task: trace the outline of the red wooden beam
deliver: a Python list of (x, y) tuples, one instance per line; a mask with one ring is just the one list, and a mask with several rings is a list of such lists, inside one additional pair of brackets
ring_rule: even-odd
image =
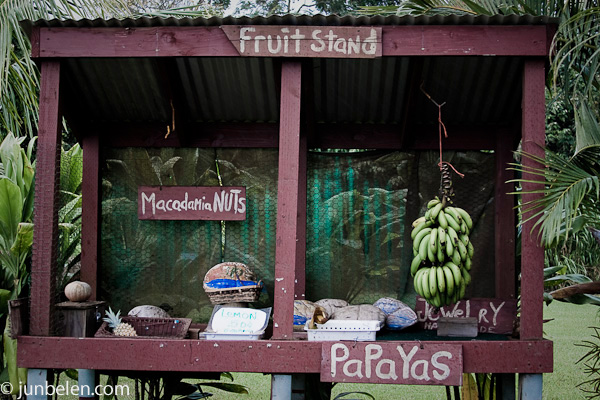
[[(112, 147), (176, 147), (185, 146), (209, 148), (213, 147), (264, 148), (278, 148), (278, 125), (273, 123), (194, 123), (186, 122), (183, 127), (179, 127), (166, 138), (166, 122), (130, 123), (90, 123), (89, 131), (99, 135), (103, 144)], [(181, 141), (179, 135), (183, 135), (185, 140)]]
[(37, 148), (37, 158), (34, 209), (34, 237), (31, 279), (31, 290), (30, 333), (36, 335), (50, 335), (52, 331), (52, 312), (55, 301), (56, 261), (58, 257), (58, 208), (59, 200), (58, 191), (60, 162), (61, 136), (61, 116), (59, 106), (60, 68), (60, 61), (43, 61), (41, 67), (41, 76), (39, 114), (39, 124)]
[[(534, 339), (543, 337), (543, 329), (542, 325), (543, 315), (543, 283), (544, 249), (540, 244), (540, 238), (537, 229), (533, 230), (534, 220), (524, 224), (522, 229), (521, 282), (521, 303), (520, 334), (522, 339)], [(536, 59), (526, 61), (524, 65), (522, 105), (522, 151), (532, 154), (544, 158), (545, 130), (545, 59)], [(522, 204), (527, 203), (541, 197), (541, 193), (535, 194), (522, 194)], [(523, 182), (523, 191), (542, 190), (544, 186)], [(524, 156), (521, 161), (525, 167), (529, 166), (539, 168), (544, 167)], [(539, 176), (523, 173), (523, 179), (539, 179)], [(527, 219), (533, 212), (526, 212), (522, 218)]]
[(301, 142), (300, 138), (301, 82), (301, 63), (296, 61), (282, 63), (281, 85), (280, 126), (278, 180), (278, 200), (276, 245), (273, 332), (273, 339), (291, 339), (293, 332), (293, 304), (294, 298), (296, 269), (305, 267), (296, 265), (303, 259), (298, 254), (298, 240), (305, 238), (299, 236), (300, 232), (298, 215), (300, 188), (303, 180), (300, 175)]
[[(321, 365), (321, 342), (287, 340), (233, 341), (179, 340), (94, 338), (41, 337), (23, 336), (18, 338), (18, 363), (20, 367), (51, 369), (77, 368), (101, 370), (172, 371), (217, 371), (283, 373), (319, 373)], [(460, 344), (463, 348), (463, 372), (530, 373), (548, 373), (553, 371), (553, 342), (545, 340), (523, 341), (477, 341), (452, 341), (451, 344)], [(442, 344), (442, 341), (424, 342)], [(410, 343), (385, 341), (384, 343)]]
[(514, 192), (514, 185), (505, 182), (514, 178), (514, 173), (508, 170), (509, 164), (514, 161), (513, 154), (514, 149), (513, 144), (515, 140), (510, 130), (505, 132), (497, 132), (496, 138), (495, 159), (495, 208), (494, 212), (495, 224), (495, 294), (496, 298), (513, 299), (517, 296), (515, 285), (516, 280), (515, 255), (516, 224), (514, 207), (515, 203), (515, 196), (507, 193)]
[(40, 57), (177, 57), (238, 56), (238, 52), (227, 38), (221, 29), (217, 27), (153, 27), (149, 28), (40, 28)]
[[(317, 124), (315, 128), (316, 132), (314, 139), (309, 143), (309, 148), (341, 148), (350, 149), (355, 148), (378, 149), (427, 150), (439, 149), (438, 126), (410, 126), (405, 128), (401, 125), (355, 124)], [(480, 150), (485, 149), (492, 150), (495, 146), (495, 137), (494, 132), (499, 128), (484, 126), (479, 127), (457, 126), (446, 125), (447, 129), (451, 134), (444, 142), (444, 150)]]
[[(438, 148), (437, 126), (408, 127), (404, 137), (402, 133), (403, 127), (399, 125), (357, 124), (314, 124), (313, 134), (308, 135), (308, 148), (338, 148), (347, 149), (358, 148), (408, 150), (432, 150)], [(186, 123), (185, 146), (198, 147), (207, 147), (275, 148), (279, 146), (279, 125), (272, 123)], [(178, 147), (182, 145), (177, 137), (177, 131), (166, 138), (166, 123), (91, 123), (88, 132), (100, 135), (103, 145), (114, 147)], [(443, 142), (446, 150), (493, 150), (496, 146), (496, 133), (507, 132), (502, 128), (486, 126), (474, 127), (448, 125), (447, 129), (453, 134)]]
[(96, 300), (97, 288), (97, 271), (99, 256), (99, 240), (100, 194), (99, 190), (100, 180), (100, 141), (98, 135), (93, 134), (83, 136), (83, 158), (82, 199), (82, 209), (81, 270), (80, 274), (81, 280), (91, 285), (92, 293), (90, 300)]
[[(174, 57), (239, 56), (238, 52), (222, 30), (218, 27), (151, 27), (129, 28), (40, 28), (39, 57)], [(545, 56), (547, 52), (547, 27), (543, 25), (493, 26), (453, 25), (444, 26), (433, 25), (410, 25), (406, 26), (383, 26), (382, 46), (383, 56), (462, 56), (485, 55), (510, 56)], [(38, 47), (34, 46), (37, 54)]]
[(426, 25), (422, 26), (413, 25), (409, 26), (383, 26), (383, 56), (472, 56), (476, 55), (513, 56), (547, 56), (547, 29), (545, 25), (496, 26), (450, 25), (445, 26), (435, 25)]

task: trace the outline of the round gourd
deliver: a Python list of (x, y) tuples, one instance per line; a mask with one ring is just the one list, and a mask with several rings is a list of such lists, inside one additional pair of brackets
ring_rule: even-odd
[(70, 301), (75, 302), (83, 302), (89, 299), (91, 295), (92, 291), (91, 286), (85, 282), (79, 281), (74, 281), (66, 285), (64, 292), (66, 296)]

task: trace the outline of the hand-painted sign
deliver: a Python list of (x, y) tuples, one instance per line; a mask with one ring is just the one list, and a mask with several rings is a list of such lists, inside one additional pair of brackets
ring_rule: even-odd
[(138, 190), (138, 218), (153, 220), (246, 220), (246, 195), (244, 187), (201, 187), (179, 186), (140, 186)]
[(211, 322), (212, 329), (218, 333), (229, 333), (242, 334), (255, 333), (262, 330), (266, 325), (268, 315), (263, 311), (255, 309), (245, 308), (222, 307), (218, 311), (214, 313)]
[(415, 309), (418, 319), (417, 325), (425, 329), (433, 330), (437, 329), (437, 322), (440, 317), (452, 317), (459, 318), (476, 317), (478, 321), (479, 332), (484, 333), (511, 334), (512, 332), (517, 310), (517, 301), (512, 299), (507, 300), (497, 299), (485, 299), (481, 298), (477, 299), (461, 300), (450, 306), (446, 306), (442, 307), (438, 310), (429, 304), (421, 297), (417, 295), (417, 301)]
[(447, 385), (458, 386), (462, 385), (463, 364), (462, 353), (462, 346), (458, 344), (437, 344), (413, 342), (391, 343), (334, 343), (324, 342), (322, 348), (321, 381), (333, 382), (376, 383)]
[(380, 27), (284, 26), (240, 26), (229, 25), (220, 27), (242, 56), (275, 57), (315, 57), (338, 58), (373, 58), (382, 56), (382, 31)]

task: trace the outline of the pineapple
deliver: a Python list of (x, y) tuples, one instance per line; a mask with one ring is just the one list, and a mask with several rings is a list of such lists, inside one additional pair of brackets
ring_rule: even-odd
[(120, 314), (120, 310), (115, 314), (109, 306), (109, 310), (105, 312), (107, 316), (102, 320), (108, 323), (109, 328), (111, 328), (115, 336), (138, 336), (135, 330), (130, 324), (121, 322)]

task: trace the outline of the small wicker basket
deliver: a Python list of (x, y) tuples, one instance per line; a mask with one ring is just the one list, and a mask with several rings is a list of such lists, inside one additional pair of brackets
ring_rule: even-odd
[(262, 289), (262, 282), (260, 282), (254, 286), (246, 286), (234, 288), (222, 289), (217, 289), (205, 288), (205, 291), (209, 299), (213, 305), (223, 304), (237, 302), (254, 302), (258, 300)]
[[(203, 287), (209, 299), (213, 305), (240, 302), (254, 302), (258, 300), (263, 286), (262, 281), (257, 281), (253, 272), (244, 263), (230, 262), (223, 262), (212, 267), (205, 275)], [(214, 279), (227, 279), (235, 281), (245, 281), (244, 285), (232, 287), (218, 288), (210, 287), (210, 282)], [(255, 283), (254, 285), (246, 283)]]
[(121, 317), (122, 322), (132, 325), (138, 336), (116, 336), (109, 330), (107, 321), (103, 323), (95, 334), (94, 337), (107, 338), (148, 339), (159, 338), (182, 339), (186, 337), (189, 328), (191, 324), (191, 319), (187, 318), (156, 318), (134, 317)]

